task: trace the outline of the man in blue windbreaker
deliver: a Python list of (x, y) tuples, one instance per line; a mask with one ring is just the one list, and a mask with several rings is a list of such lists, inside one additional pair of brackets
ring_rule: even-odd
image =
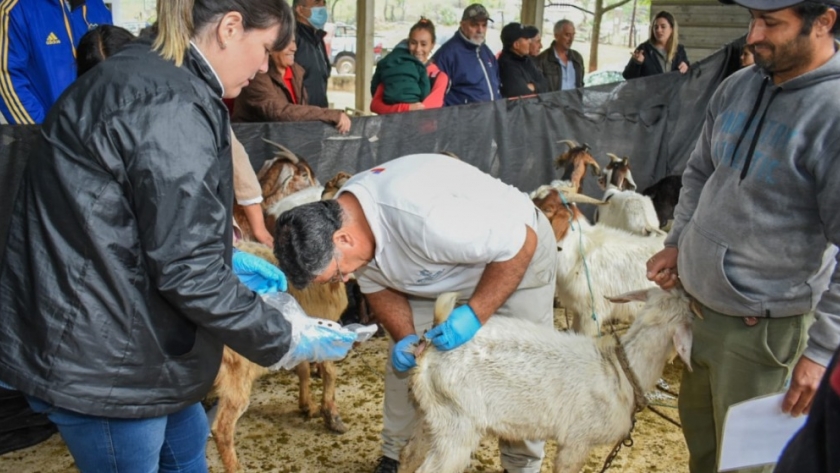
[(101, 24), (112, 24), (112, 16), (102, 0), (0, 0), (0, 111), (9, 124), (39, 124), (43, 121), (49, 109), (61, 94), (76, 78), (75, 48), (82, 36), (89, 30)]
[(488, 21), (493, 21), (482, 4), (471, 4), (464, 10), (460, 27), (453, 37), (443, 44), (434, 56), (433, 61), (450, 79), (450, 87), (445, 96), (444, 105), (448, 106), (497, 100), (501, 98), (499, 73), (496, 57), (484, 42)]

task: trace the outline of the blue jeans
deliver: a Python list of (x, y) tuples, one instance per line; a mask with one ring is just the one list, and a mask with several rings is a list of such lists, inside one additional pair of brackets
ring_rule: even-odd
[(197, 403), (167, 416), (139, 419), (122, 419), (86, 415), (53, 406), (38, 398), (27, 396), (27, 400), (34, 411), (47, 414), (50, 420), (56, 424), (75, 461), (76, 465), (82, 473), (206, 473), (208, 469), (206, 461), (205, 450), (209, 429), (205, 413), (201, 405)]

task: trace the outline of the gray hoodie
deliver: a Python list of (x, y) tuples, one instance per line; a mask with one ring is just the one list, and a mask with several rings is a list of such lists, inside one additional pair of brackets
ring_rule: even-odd
[(816, 311), (805, 356), (825, 366), (840, 341), (840, 276), (834, 268), (836, 251), (831, 245), (840, 243), (840, 135), (837, 121), (840, 116), (840, 54), (835, 54), (825, 65), (777, 86), (755, 66), (738, 71), (722, 83), (709, 103), (703, 131), (687, 165), (673, 228), (664, 244), (679, 247), (678, 267), (681, 280), (687, 291), (712, 310), (735, 316), (784, 317)]

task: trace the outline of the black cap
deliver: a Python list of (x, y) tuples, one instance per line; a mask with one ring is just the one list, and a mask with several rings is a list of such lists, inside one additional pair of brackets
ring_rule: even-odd
[(510, 48), (519, 38), (531, 39), (539, 35), (539, 31), (536, 27), (528, 25), (524, 27), (521, 23), (513, 22), (504, 26), (501, 32), (501, 39), (504, 48)]
[[(771, 11), (778, 10), (794, 6), (804, 2), (806, 0), (718, 0), (722, 3), (727, 4), (736, 4), (749, 9), (764, 11)], [(817, 3), (821, 3), (831, 7), (840, 7), (840, 0), (818, 0)]]
[(462, 17), (462, 21), (473, 20), (485, 20), (493, 22), (484, 6), (476, 3), (477, 4), (472, 4), (465, 8)]

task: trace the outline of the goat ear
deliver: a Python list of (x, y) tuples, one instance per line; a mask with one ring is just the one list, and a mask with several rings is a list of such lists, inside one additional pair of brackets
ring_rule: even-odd
[(673, 340), (674, 346), (677, 353), (683, 361), (689, 371), (693, 371), (691, 364), (691, 356), (693, 339), (692, 328), (691, 324), (681, 324), (674, 333)]
[(626, 185), (625, 189), (630, 190), (635, 192), (637, 190), (637, 186), (633, 178), (632, 173), (628, 170), (625, 175), (624, 178)]
[(616, 296), (605, 296), (605, 298), (611, 302), (616, 303), (624, 303), (634, 301), (646, 302), (648, 297), (649, 289), (640, 290), (624, 293), (620, 295)]

